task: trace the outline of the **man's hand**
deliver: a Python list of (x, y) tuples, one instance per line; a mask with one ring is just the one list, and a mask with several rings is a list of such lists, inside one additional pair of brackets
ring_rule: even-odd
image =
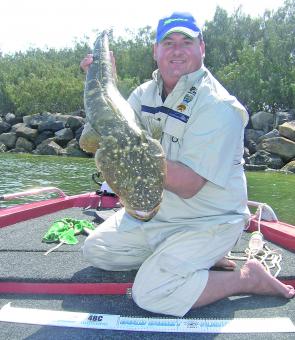
[[(93, 54), (87, 54), (85, 58), (80, 62), (80, 68), (86, 73), (89, 67), (93, 61)], [(117, 81), (117, 77), (116, 66), (115, 58), (113, 52), (114, 51), (110, 51), (110, 56), (112, 64), (113, 78), (114, 76), (115, 81)]]
[(80, 68), (86, 73), (89, 67), (93, 61), (93, 54), (87, 54), (87, 55), (80, 63)]

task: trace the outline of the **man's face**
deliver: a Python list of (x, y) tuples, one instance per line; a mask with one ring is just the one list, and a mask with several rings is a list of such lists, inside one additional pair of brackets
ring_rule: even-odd
[(203, 58), (205, 54), (205, 46), (204, 42), (199, 40), (199, 38), (192, 39), (180, 33), (172, 33), (162, 41), (154, 46), (154, 58), (157, 63), (159, 69), (165, 84), (169, 86), (174, 86), (183, 74), (184, 75), (196, 71), (202, 66)]

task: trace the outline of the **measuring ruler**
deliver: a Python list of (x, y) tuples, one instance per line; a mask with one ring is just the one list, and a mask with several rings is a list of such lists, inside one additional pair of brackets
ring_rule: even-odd
[(67, 327), (96, 329), (115, 330), (161, 332), (208, 333), (258, 333), (281, 332), (295, 332), (295, 327), (291, 320), (287, 317), (277, 318), (251, 318), (229, 319), (195, 319), (173, 318), (154, 318), (132, 317), (127, 317), (119, 315), (85, 313), (36, 309), (12, 307), (10, 303), (0, 309), (0, 321), (7, 322), (44, 325)]

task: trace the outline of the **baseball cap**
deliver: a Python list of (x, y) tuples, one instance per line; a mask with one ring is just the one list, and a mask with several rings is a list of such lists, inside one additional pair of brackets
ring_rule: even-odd
[(168, 36), (170, 34), (175, 32), (179, 33), (183, 33), (191, 38), (195, 38), (202, 34), (201, 29), (198, 27), (194, 18), (190, 13), (184, 12), (174, 12), (171, 16), (160, 19), (158, 25), (156, 35), (156, 42), (158, 43)]

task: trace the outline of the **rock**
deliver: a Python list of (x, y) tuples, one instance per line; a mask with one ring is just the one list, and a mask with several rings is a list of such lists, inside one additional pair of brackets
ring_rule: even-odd
[(272, 130), (273, 126), (274, 119), (274, 115), (271, 113), (263, 111), (262, 111), (255, 113), (250, 117), (252, 125), (255, 130), (263, 130), (265, 134), (266, 133)]
[(75, 131), (75, 139), (79, 142), (82, 132), (84, 128), (84, 126), (82, 126)]
[(47, 155), (64, 155), (65, 153), (64, 149), (56, 143), (51, 139), (47, 139), (37, 146), (34, 153), (36, 154)]
[(259, 150), (254, 154), (249, 157), (249, 164), (254, 165), (265, 165), (270, 168), (275, 169), (280, 169), (284, 164), (282, 160), (278, 155), (272, 154), (264, 150)]
[(22, 117), (15, 116), (15, 114), (11, 113), (7, 113), (5, 116), (5, 121), (12, 126), (13, 125), (14, 125), (23, 121)]
[(54, 121), (47, 121), (40, 123), (40, 125), (38, 127), (38, 131), (41, 132), (47, 130), (52, 130), (54, 132), (58, 131), (64, 128), (65, 127), (65, 123), (61, 121), (57, 121), (53, 120)]
[(14, 115), (16, 114), (11, 113), (7, 113), (4, 117), (5, 121), (11, 125), (13, 125), (15, 124), (11, 122), (14, 121), (16, 116)]
[[(82, 109), (67, 115), (63, 115), (60, 113), (52, 113), (46, 112), (23, 116), (16, 116), (12, 113), (0, 114), (0, 152), (29, 152), (38, 154), (59, 155), (69, 155), (81, 157), (90, 157), (90, 155), (81, 150), (78, 144), (85, 122), (85, 113)], [(68, 145), (67, 151), (63, 149)]]
[(37, 137), (34, 142), (36, 146), (43, 142), (45, 140), (54, 136), (54, 133), (52, 131), (48, 130), (45, 130), (41, 132)]
[(281, 125), (287, 122), (291, 121), (295, 119), (295, 111), (293, 110), (288, 111), (290, 112), (276, 112), (274, 115), (274, 124), (273, 128), (276, 129), (278, 129), (279, 125)]
[(80, 149), (79, 144), (77, 140), (73, 139), (74, 140), (70, 141), (65, 149), (68, 156), (77, 157), (89, 157), (89, 155)]
[(271, 138), (275, 137), (279, 137), (280, 135), (279, 131), (277, 129), (273, 129), (273, 130), (259, 137), (258, 141), (261, 142), (262, 140)]
[(292, 160), (292, 161), (286, 164), (281, 170), (295, 173), (295, 160)]
[(63, 147), (65, 147), (69, 141), (73, 139), (74, 137), (74, 135), (71, 129), (69, 128), (65, 128), (56, 132), (55, 133), (55, 137), (54, 139), (56, 143)]
[(294, 141), (295, 141), (295, 120), (292, 121), (288, 122), (286, 122), (279, 126), (279, 132), (281, 136), (291, 140)]
[(243, 158), (247, 158), (250, 157), (250, 153), (248, 148), (246, 147), (244, 147), (244, 151)]
[(293, 158), (295, 157), (295, 142), (292, 141), (283, 137), (274, 137), (262, 141), (258, 146), (258, 150), (263, 150), (276, 154), (282, 158), (283, 160), (288, 161)]
[(280, 169), (283, 167), (284, 163), (283, 159), (279, 156), (274, 154), (270, 154), (269, 158), (269, 162), (267, 164), (268, 168), (275, 169), (279, 170)]
[(8, 123), (4, 121), (1, 121), (0, 124), (0, 134), (5, 133), (10, 131), (11, 127), (12, 126)]
[(66, 114), (56, 113), (55, 116), (56, 121), (60, 121), (64, 123), (64, 125), (65, 125), (67, 121), (71, 116), (72, 115)]
[(245, 164), (249, 164), (249, 160), (250, 154), (248, 148), (244, 147), (244, 152), (243, 157)]
[(13, 125), (11, 129), (11, 132), (16, 132), (16, 130), (20, 127), (25, 127), (25, 124), (23, 123), (18, 123), (14, 125)]
[(71, 128), (73, 132), (74, 131), (75, 131), (81, 127), (84, 123), (84, 119), (82, 117), (76, 116), (70, 116), (67, 120), (65, 126)]
[(245, 143), (245, 145), (248, 149), (250, 154), (252, 154), (256, 152), (257, 150), (257, 145), (253, 140), (249, 140), (249, 141)]
[(265, 134), (263, 130), (246, 129), (245, 132), (245, 143), (249, 142), (251, 140), (255, 142), (256, 144), (259, 140), (259, 138)]
[(16, 143), (15, 148), (17, 149), (21, 149), (26, 150), (24, 151), (31, 153), (34, 148), (34, 144), (30, 141), (23, 137), (18, 137)]
[(266, 165), (266, 164), (268, 160), (268, 156), (271, 154), (263, 150), (259, 150), (254, 154), (249, 157), (249, 164), (254, 165)]
[(16, 144), (17, 137), (15, 132), (7, 132), (9, 133), (4, 133), (0, 135), (0, 142), (4, 144), (8, 149), (11, 149), (15, 147), (15, 142)]
[(0, 153), (3, 153), (7, 151), (7, 147), (4, 143), (0, 142)]
[(19, 137), (23, 137), (31, 141), (34, 141), (38, 134), (38, 130), (37, 129), (33, 129), (25, 126), (19, 126), (16, 131), (16, 135)]
[(38, 129), (39, 125), (46, 122), (50, 122), (55, 121), (55, 119), (53, 115), (48, 112), (43, 112), (45, 113), (39, 113), (23, 117), (23, 121), (26, 126), (33, 128)]

